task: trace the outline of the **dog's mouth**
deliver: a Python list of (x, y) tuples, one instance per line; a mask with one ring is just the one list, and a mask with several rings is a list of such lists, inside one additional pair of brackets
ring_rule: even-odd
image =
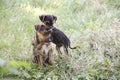
[(50, 24), (50, 21), (44, 21), (45, 24)]

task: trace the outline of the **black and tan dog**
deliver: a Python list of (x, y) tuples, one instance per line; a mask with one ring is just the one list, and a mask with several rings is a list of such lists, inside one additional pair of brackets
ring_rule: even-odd
[(51, 42), (50, 42), (52, 38), (51, 37), (51, 32), (53, 31), (48, 30), (50, 31), (46, 30), (46, 26), (44, 25), (35, 25), (36, 35), (34, 37), (32, 41), (33, 49), (33, 62), (34, 62), (42, 66), (46, 64), (46, 63), (52, 65), (54, 60), (53, 57), (53, 50), (51, 44)]
[(57, 17), (53, 15), (43, 15), (39, 16), (39, 18), (47, 27), (48, 25), (48, 29), (52, 29), (53, 30), (52, 35), (53, 39), (52, 42), (56, 44), (56, 48), (59, 54), (62, 54), (60, 50), (60, 49), (63, 45), (64, 48), (64, 50), (68, 55), (68, 47), (72, 49), (76, 49), (77, 47), (72, 48), (70, 45), (70, 41), (68, 37), (61, 31), (53, 26), (54, 22), (55, 23), (57, 19)]

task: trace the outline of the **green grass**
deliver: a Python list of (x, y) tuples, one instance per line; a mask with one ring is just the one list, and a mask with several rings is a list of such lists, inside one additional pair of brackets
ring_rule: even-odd
[[(120, 31), (119, 32), (120, 26), (120, 0), (0, 0), (0, 56), (0, 79), (5, 80), (13, 80), (17, 79), (24, 80), (40, 80), (38, 79), (49, 80), (85, 80), (119, 80), (120, 78), (120, 35), (119, 37)], [(31, 40), (33, 36), (35, 31), (34, 29), (34, 25), (37, 24), (41, 23), (38, 16), (44, 14), (51, 14), (56, 15), (58, 19), (54, 26), (61, 30), (70, 38), (71, 44), (73, 46), (79, 45), (81, 49), (73, 50), (69, 50), (70, 54), (72, 55), (71, 62), (68, 62), (65, 55), (63, 55), (63, 59), (58, 60), (56, 57), (57, 55), (56, 50), (54, 50), (55, 62), (56, 63), (52, 66), (48, 66), (44, 68), (37, 67), (35, 64), (31, 64), (31, 61), (30, 61), (32, 53), (32, 49)]]

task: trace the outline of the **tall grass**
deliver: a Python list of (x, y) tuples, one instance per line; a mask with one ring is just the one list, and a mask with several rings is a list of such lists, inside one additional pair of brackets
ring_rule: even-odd
[[(20, 78), (23, 80), (36, 80), (40, 79), (55, 80), (105, 80), (103, 79), (110, 80), (119, 80), (120, 78), (120, 38), (119, 34), (120, 34), (119, 28), (120, 30), (120, 15), (119, 17), (120, 11), (120, 1), (118, 0), (63, 0), (65, 1), (59, 0), (1, 0), (0, 3), (0, 59), (0, 74), (1, 74), (0, 78), (4, 80), (16, 79)], [(72, 55), (71, 62), (66, 61), (66, 57), (63, 53), (63, 59), (59, 59), (59, 61), (56, 57), (57, 55), (56, 50), (54, 50), (55, 62), (56, 63), (52, 66), (48, 66), (44, 68), (40, 68), (33, 64), (31, 64), (32, 47), (31, 42), (32, 37), (34, 34), (34, 25), (40, 23), (41, 23), (38, 16), (42, 14), (51, 14), (56, 15), (58, 19), (54, 26), (61, 30), (70, 38), (71, 44), (72, 46), (79, 45), (81, 49), (73, 50), (69, 50), (69, 53)]]

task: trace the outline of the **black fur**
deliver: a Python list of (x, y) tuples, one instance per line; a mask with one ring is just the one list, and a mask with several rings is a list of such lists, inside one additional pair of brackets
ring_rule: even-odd
[(69, 46), (70, 40), (68, 38), (63, 32), (58, 29), (54, 27), (53, 30), (52, 35), (53, 39), (53, 43), (55, 43), (56, 45), (59, 44), (57, 45), (62, 44), (67, 47)]

